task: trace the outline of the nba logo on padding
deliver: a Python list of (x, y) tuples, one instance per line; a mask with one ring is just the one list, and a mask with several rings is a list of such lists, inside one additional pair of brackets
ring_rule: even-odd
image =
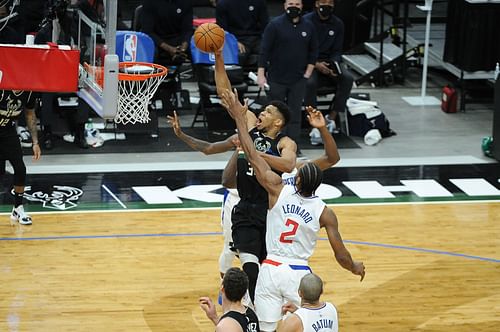
[(123, 57), (123, 61), (136, 61), (137, 49), (137, 35), (133, 34), (125, 34), (124, 37)]

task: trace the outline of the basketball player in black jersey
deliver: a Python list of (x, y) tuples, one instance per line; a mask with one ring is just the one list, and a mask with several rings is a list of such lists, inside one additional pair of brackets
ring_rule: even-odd
[[(265, 230), (268, 201), (268, 196), (266, 191), (257, 181), (246, 159), (242, 156), (238, 161), (237, 178), (237, 187), (241, 200), (233, 210), (232, 215), (232, 223), (233, 249), (238, 253), (243, 269), (249, 277), (249, 292), (251, 300), (254, 300), (255, 287), (259, 269), (259, 263), (266, 257), (265, 246)], [(271, 101), (257, 117), (249, 110), (246, 115), (250, 134), (258, 151), (262, 152), (262, 156), (276, 172), (291, 172), (295, 168), (296, 158), (296, 143), (288, 137), (280, 134), (290, 117), (289, 109), (282, 101)], [(229, 151), (234, 148), (234, 141), (238, 138), (236, 134), (223, 141), (212, 143), (197, 139), (182, 132), (175, 112), (173, 117), (168, 117), (176, 135), (194, 149), (202, 152), (207, 155)], [(221, 50), (215, 52), (215, 80), (219, 97), (224, 91), (231, 90), (231, 85), (226, 72)]]
[[(17, 221), (21, 224), (26, 225), (32, 224), (32, 220), (30, 216), (25, 213), (23, 206), (23, 197), (26, 178), (26, 168), (23, 159), (23, 154), (19, 139), (16, 130), (15, 123), (15, 119), (22, 115), (23, 117), (23, 109), (26, 113), (26, 121), (33, 140), (33, 160), (38, 160), (42, 154), (38, 143), (37, 128), (37, 121), (34, 108), (35, 106), (35, 99), (31, 91), (18, 91), (0, 90), (0, 159), (3, 165), (6, 159), (10, 162), (14, 170), (14, 207), (10, 217), (12, 221)], [(0, 174), (3, 174), (5, 170), (1, 169)]]
[(260, 330), (257, 317), (254, 311), (249, 307), (245, 307), (242, 303), (242, 299), (246, 292), (248, 287), (248, 278), (244, 271), (234, 267), (227, 270), (222, 281), (221, 294), (222, 292), (222, 305), (223, 315), (219, 318), (216, 312), (216, 308), (212, 300), (207, 297), (199, 298), (200, 306), (205, 312), (207, 316), (216, 326), (216, 331), (230, 331), (253, 332), (259, 332)]

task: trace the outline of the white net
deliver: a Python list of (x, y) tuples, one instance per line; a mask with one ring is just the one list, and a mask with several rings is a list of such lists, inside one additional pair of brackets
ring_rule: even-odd
[(150, 119), (148, 106), (150, 100), (154, 95), (167, 72), (167, 68), (153, 64), (133, 64), (121, 63), (118, 85), (119, 92), (118, 103), (118, 109), (114, 121), (119, 124), (149, 123)]

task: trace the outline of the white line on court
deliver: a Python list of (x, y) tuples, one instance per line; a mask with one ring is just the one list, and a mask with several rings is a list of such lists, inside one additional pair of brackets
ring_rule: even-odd
[[(124, 206), (128, 210), (113, 210), (109, 209), (101, 210), (69, 210), (61, 211), (29, 212), (33, 215), (42, 214), (66, 213), (70, 214), (95, 213), (116, 213), (155, 212), (182, 211), (218, 210), (220, 210), (220, 207), (204, 207), (174, 208), (130, 209)], [(347, 207), (370, 206), (412, 205), (417, 205), (458, 204), (471, 204), (500, 203), (500, 200), (461, 200), (459, 201), (452, 200), (448, 201), (430, 201), (408, 202), (389, 202), (367, 203), (329, 203), (328, 206), (335, 207)], [(9, 211), (4, 213), (0, 213), (0, 215), (10, 215)]]
[(103, 184), (102, 186), (116, 201), (125, 209), (127, 209), (126, 205), (122, 202), (121, 201), (111, 190), (107, 188), (107, 186)]

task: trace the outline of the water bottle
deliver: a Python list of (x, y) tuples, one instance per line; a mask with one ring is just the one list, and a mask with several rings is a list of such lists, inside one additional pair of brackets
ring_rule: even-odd
[(86, 131), (90, 132), (92, 131), (94, 127), (93, 126), (92, 118), (89, 118), (85, 125), (85, 127)]
[(85, 138), (89, 137), (94, 136), (94, 128), (92, 120), (92, 118), (89, 118), (87, 122), (85, 123), (84, 138)]
[(496, 64), (494, 75), (494, 79), (495, 81), (498, 80), (498, 79), (500, 75), (500, 65), (498, 61)]

